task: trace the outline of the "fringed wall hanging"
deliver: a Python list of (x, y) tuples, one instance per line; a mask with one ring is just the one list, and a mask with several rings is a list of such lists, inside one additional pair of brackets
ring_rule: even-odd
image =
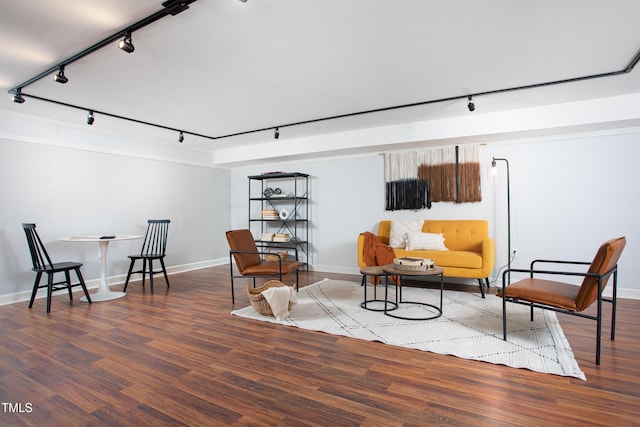
[(431, 202), (429, 198), (429, 182), (426, 180), (420, 180), (417, 175), (418, 165), (416, 152), (405, 152), (401, 153), (391, 153), (385, 154), (385, 173), (386, 195), (386, 210), (399, 210), (406, 209), (417, 210), (431, 207)]
[(467, 145), (462, 147), (456, 146), (420, 151), (389, 153), (385, 154), (386, 210), (419, 209), (430, 208), (432, 202), (452, 202), (461, 203), (481, 201), (479, 154), (478, 145)]
[(480, 171), (479, 154), (479, 148), (477, 145), (459, 146), (458, 167), (458, 188), (456, 201), (459, 203), (478, 202), (482, 200)]
[(438, 149), (419, 151), (418, 179), (429, 181), (430, 189), (431, 202), (455, 201), (456, 197), (456, 154), (455, 147), (446, 147)]

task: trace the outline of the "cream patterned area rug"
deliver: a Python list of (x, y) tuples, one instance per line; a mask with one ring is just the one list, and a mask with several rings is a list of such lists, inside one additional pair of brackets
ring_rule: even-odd
[[(301, 289), (297, 295), (298, 304), (293, 306), (289, 317), (281, 321), (269, 316), (260, 315), (250, 306), (231, 312), (238, 316), (349, 337), (454, 356), (540, 372), (573, 377), (586, 380), (584, 373), (580, 369), (554, 312), (535, 309), (534, 322), (530, 322), (529, 307), (514, 304), (507, 305), (508, 335), (506, 343), (502, 338), (502, 300), (494, 295), (487, 295), (486, 299), (475, 293), (445, 290), (443, 300), (443, 315), (437, 319), (420, 321), (395, 319), (378, 312), (359, 307), (364, 298), (363, 287), (353, 282), (326, 279)], [(404, 287), (402, 300), (419, 301), (439, 306), (439, 289), (412, 288)], [(408, 317), (428, 317), (434, 310), (421, 305), (402, 305), (392, 313)], [(384, 286), (377, 289), (377, 299), (384, 297)], [(373, 299), (373, 288), (368, 285), (368, 299)], [(382, 303), (370, 303), (369, 307), (382, 308)], [(394, 287), (390, 286), (389, 291), (391, 300)]]

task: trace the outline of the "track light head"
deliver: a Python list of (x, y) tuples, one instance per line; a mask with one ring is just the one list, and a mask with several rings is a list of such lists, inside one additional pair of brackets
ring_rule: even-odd
[(13, 102), (21, 104), (25, 102), (25, 99), (22, 97), (21, 92), (21, 88), (17, 88), (15, 92), (13, 96), (12, 95), (12, 100)]
[(473, 112), (475, 109), (475, 105), (473, 100), (472, 99), (472, 95), (468, 96), (468, 105), (467, 105), (470, 112)]
[(179, 132), (178, 142), (181, 143), (184, 141), (184, 135), (182, 131)]
[(95, 119), (93, 111), (89, 111), (88, 115), (87, 116), (87, 124), (92, 126), (95, 120)]
[(180, 13), (189, 8), (189, 4), (190, 2), (182, 0), (167, 0), (162, 3), (162, 5), (168, 12), (170, 15), (174, 16)]
[(65, 75), (64, 70), (64, 66), (61, 66), (56, 74), (53, 75), (53, 80), (57, 82), (62, 84), (66, 84), (68, 82), (68, 78)]
[(279, 134), (280, 136), (279, 129), (277, 126), (274, 130), (274, 139), (279, 139)]
[(118, 46), (120, 49), (128, 53), (130, 53), (134, 52), (135, 48), (133, 44), (132, 45), (131, 33), (132, 32), (128, 31), (127, 32), (123, 38), (119, 41)]

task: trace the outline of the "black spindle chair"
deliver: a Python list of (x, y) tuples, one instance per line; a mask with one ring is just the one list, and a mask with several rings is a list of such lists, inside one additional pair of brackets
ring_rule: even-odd
[[(140, 253), (128, 256), (131, 261), (123, 291), (126, 291), (131, 275), (138, 273), (142, 273), (142, 286), (144, 287), (146, 273), (148, 272), (149, 276), (151, 293), (153, 293), (153, 275), (162, 272), (168, 288), (169, 282), (164, 262), (169, 224), (171, 220), (148, 220), (148, 225), (143, 244)], [(162, 269), (157, 271), (153, 270), (153, 260), (157, 260), (160, 262)], [(134, 265), (137, 260), (142, 260), (142, 269), (134, 271)]]
[[(80, 268), (83, 264), (78, 262), (67, 262), (53, 263), (46, 250), (36, 230), (36, 224), (32, 223), (23, 223), (22, 225), (25, 232), (33, 264), (32, 270), (36, 272), (36, 276), (28, 308), (32, 308), (37, 292), (39, 288), (47, 288), (46, 312), (50, 313), (52, 292), (67, 288), (70, 300), (73, 302), (72, 287), (81, 286), (87, 299), (87, 302), (91, 303), (91, 299), (81, 273)], [(72, 285), (70, 275), (71, 270), (75, 271), (79, 282)], [(56, 273), (64, 273), (65, 280), (56, 282), (54, 281)], [(40, 285), (40, 281), (43, 273), (47, 273), (47, 283)]]

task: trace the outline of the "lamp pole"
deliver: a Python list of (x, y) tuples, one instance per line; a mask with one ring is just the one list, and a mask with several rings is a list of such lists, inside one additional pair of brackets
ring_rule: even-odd
[[(506, 165), (507, 191), (507, 225), (508, 255), (508, 260), (507, 267), (509, 271), (511, 267), (511, 226), (510, 203), (510, 186), (509, 165), (509, 161), (505, 158), (499, 158), (493, 157), (492, 162), (492, 168), (497, 168), (497, 161), (504, 161)], [(508, 271), (507, 275), (509, 284), (510, 282), (510, 272)]]

